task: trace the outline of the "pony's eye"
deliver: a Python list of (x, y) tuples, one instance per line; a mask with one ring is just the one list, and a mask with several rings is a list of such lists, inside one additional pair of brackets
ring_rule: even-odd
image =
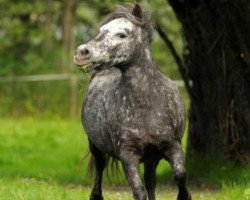
[(119, 33), (115, 35), (120, 38), (125, 38), (127, 36), (123, 33)]

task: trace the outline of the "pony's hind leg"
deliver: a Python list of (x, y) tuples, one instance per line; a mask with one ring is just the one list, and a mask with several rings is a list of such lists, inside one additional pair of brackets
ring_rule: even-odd
[(129, 151), (123, 151), (120, 156), (120, 158), (125, 174), (128, 181), (133, 192), (134, 199), (137, 200), (146, 200), (147, 198), (146, 190), (143, 184), (140, 176), (139, 167), (139, 158), (133, 153)]
[(145, 161), (144, 166), (144, 179), (146, 188), (148, 195), (148, 200), (155, 200), (155, 196), (156, 178), (156, 169), (159, 162), (159, 160), (151, 160), (149, 161)]
[(170, 164), (173, 170), (175, 178), (179, 191), (177, 198), (177, 200), (191, 200), (191, 196), (186, 187), (186, 177), (187, 177), (183, 162), (183, 156), (180, 142), (177, 142), (176, 140), (176, 142), (170, 145), (164, 153), (166, 159)]
[(101, 189), (103, 171), (105, 169), (106, 163), (106, 155), (104, 154), (99, 150), (89, 141), (89, 145), (93, 160), (93, 162), (95, 169), (95, 180), (93, 188), (91, 193), (90, 200), (103, 200), (102, 193), (102, 187)]

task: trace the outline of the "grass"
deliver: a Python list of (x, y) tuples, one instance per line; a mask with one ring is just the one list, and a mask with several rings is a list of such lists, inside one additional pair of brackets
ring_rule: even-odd
[[(16, 179), (6, 179), (0, 180), (0, 199), (3, 200), (16, 200), (14, 199), (23, 200), (79, 200), (87, 200), (89, 196), (90, 190), (90, 186), (68, 185), (61, 185), (55, 182), (24, 178), (18, 178)], [(209, 190), (191, 189), (193, 200), (250, 200), (250, 185), (248, 185), (248, 188), (244, 187), (226, 187), (219, 190)], [(105, 200), (133, 200), (131, 193), (128, 187), (124, 187), (104, 186), (104, 196)], [(172, 200), (176, 199), (177, 191), (173, 188), (161, 185), (161, 186), (157, 188), (156, 194), (157, 200), (163, 200), (167, 199)]]
[[(80, 160), (84, 153), (87, 153), (87, 145), (82, 141), (86, 141), (83, 134), (81, 132), (80, 124), (73, 121), (52, 120), (54, 121), (46, 120), (36, 120), (32, 118), (26, 118), (25, 120), (21, 119), (1, 119), (0, 126), (1, 127), (0, 134), (0, 147), (1, 151), (0, 158), (0, 175), (3, 177), (33, 177), (39, 179), (41, 178), (47, 180), (54, 179), (62, 183), (70, 183), (68, 182), (80, 183), (83, 177), (80, 172), (78, 172), (80, 166), (78, 166)], [(80, 167), (85, 170), (87, 166), (83, 165)]]
[[(19, 119), (7, 118), (0, 118), (0, 200), (13, 200), (17, 199), (32, 200), (46, 199), (50, 200), (65, 199), (88, 199), (92, 179), (86, 177), (88, 158), (82, 159), (88, 152), (87, 143), (87, 139), (84, 134), (79, 120), (57, 119), (45, 119), (23, 118)], [(219, 199), (232, 200), (250, 200), (250, 170), (246, 167), (237, 167), (230, 163), (209, 158), (198, 157), (187, 163), (190, 180), (189, 185), (194, 199), (215, 200)], [(167, 163), (162, 161), (157, 170), (158, 178), (160, 183), (157, 190), (157, 196), (159, 200), (168, 199), (175, 199), (177, 192), (174, 183), (172, 173)], [(111, 176), (112, 185), (105, 177), (104, 184), (104, 194), (105, 200), (132, 200), (132, 195), (123, 176), (117, 177)]]

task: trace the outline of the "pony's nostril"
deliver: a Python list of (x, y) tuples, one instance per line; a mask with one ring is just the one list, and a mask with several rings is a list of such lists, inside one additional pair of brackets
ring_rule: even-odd
[(88, 49), (84, 48), (85, 49), (81, 49), (80, 52), (82, 56), (86, 56), (90, 53)]

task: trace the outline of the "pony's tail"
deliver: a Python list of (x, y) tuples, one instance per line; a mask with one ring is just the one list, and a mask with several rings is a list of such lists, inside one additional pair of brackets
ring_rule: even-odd
[(93, 155), (91, 153), (90, 159), (88, 164), (87, 175), (89, 177), (93, 177), (94, 175), (95, 163), (95, 159)]
[[(109, 156), (106, 159), (106, 165), (105, 169), (107, 178), (110, 183), (111, 183), (110, 174), (113, 176), (118, 177), (120, 177), (121, 172), (119, 162), (118, 160)], [(96, 169), (95, 164), (95, 159), (93, 155), (91, 154), (88, 166), (87, 175), (89, 177), (93, 177)]]

